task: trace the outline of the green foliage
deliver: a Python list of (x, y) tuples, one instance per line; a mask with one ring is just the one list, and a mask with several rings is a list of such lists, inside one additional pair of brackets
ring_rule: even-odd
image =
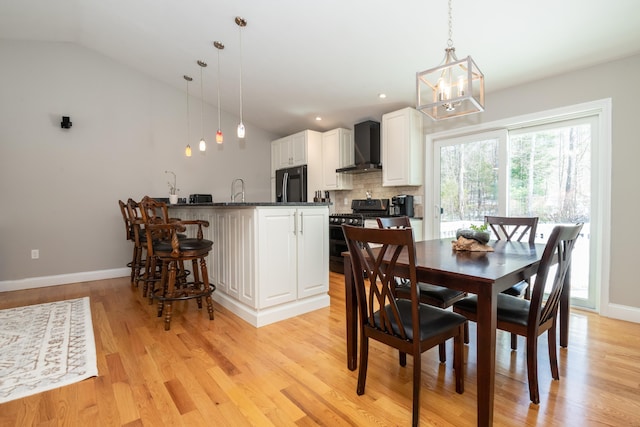
[(487, 224), (477, 225), (471, 224), (469, 228), (475, 231), (487, 231), (488, 227)]

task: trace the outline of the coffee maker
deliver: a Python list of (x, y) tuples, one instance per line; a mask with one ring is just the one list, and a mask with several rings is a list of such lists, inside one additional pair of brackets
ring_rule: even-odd
[(414, 215), (414, 195), (399, 195), (392, 197), (392, 207), (391, 211), (393, 215), (413, 217)]

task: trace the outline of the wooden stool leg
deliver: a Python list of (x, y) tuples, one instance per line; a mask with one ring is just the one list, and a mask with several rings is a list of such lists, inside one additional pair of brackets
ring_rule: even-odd
[(174, 291), (176, 278), (176, 270), (177, 266), (175, 261), (171, 261), (169, 267), (169, 274), (167, 288), (165, 294), (169, 299), (167, 299), (165, 315), (164, 327), (165, 331), (170, 330), (171, 317), (172, 313), (172, 299), (171, 299), (174, 295)]
[(207, 310), (209, 314), (209, 319), (214, 321), (214, 312), (212, 303), (210, 286), (208, 276), (208, 271), (206, 266), (206, 262), (203, 256), (200, 260), (200, 267), (202, 274), (203, 286), (203, 290), (206, 294), (206, 298), (205, 298), (207, 306)]

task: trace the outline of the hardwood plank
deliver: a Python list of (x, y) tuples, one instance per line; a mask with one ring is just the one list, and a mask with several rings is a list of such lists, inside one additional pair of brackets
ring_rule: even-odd
[[(364, 396), (356, 395), (357, 373), (346, 369), (345, 325), (343, 275), (330, 273), (330, 307), (257, 329), (215, 304), (215, 321), (193, 304), (175, 304), (171, 331), (163, 331), (163, 319), (156, 316), (156, 305), (149, 305), (139, 289), (130, 289), (128, 277), (30, 290), (0, 293), (0, 309), (85, 296), (90, 296), (100, 377), (0, 405), (0, 426), (94, 425), (107, 426), (174, 426), (189, 425), (254, 426), (296, 426), (313, 425), (386, 426), (407, 425), (411, 418), (411, 357), (405, 367), (399, 367), (397, 353), (378, 343), (371, 343), (369, 373)], [(520, 350), (511, 352), (509, 334), (497, 333), (494, 425), (505, 426), (625, 425), (640, 426), (640, 325), (606, 318), (575, 309), (571, 313), (570, 348), (559, 350), (560, 381), (551, 380), (545, 336), (539, 340), (539, 374), (541, 405), (529, 403), (524, 340), (519, 343)], [(452, 344), (448, 345), (448, 362), (440, 365), (436, 348), (422, 355), (421, 426), (475, 426), (476, 394), (475, 326), (471, 324), (471, 344), (465, 348), (465, 393), (456, 395), (452, 371)]]

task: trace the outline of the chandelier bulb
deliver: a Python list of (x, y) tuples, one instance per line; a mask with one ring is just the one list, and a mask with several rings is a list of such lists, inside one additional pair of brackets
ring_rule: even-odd
[(204, 139), (205, 138), (202, 138), (199, 143), (199, 150), (203, 152), (206, 151), (206, 143)]
[(218, 144), (222, 144), (223, 142), (223, 134), (221, 130), (219, 128), (216, 133), (216, 141)]
[(243, 139), (245, 136), (245, 127), (242, 121), (238, 124), (237, 130), (237, 134), (238, 138)]
[(192, 151), (190, 145), (187, 145), (185, 149), (185, 156), (187, 157), (191, 157), (192, 155)]

